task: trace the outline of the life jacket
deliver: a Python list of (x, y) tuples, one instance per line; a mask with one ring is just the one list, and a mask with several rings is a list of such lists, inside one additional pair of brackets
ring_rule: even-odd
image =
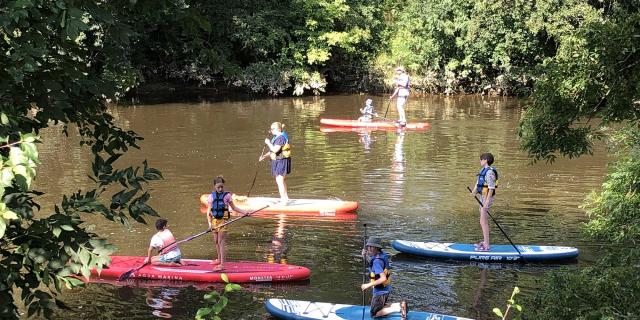
[(281, 134), (285, 139), (285, 143), (277, 153), (270, 152), (270, 156), (271, 160), (282, 159), (291, 157), (291, 147), (289, 143), (289, 139), (287, 134), (283, 131), (280, 135), (275, 135), (271, 140), (272, 145)]
[(391, 273), (390, 268), (389, 256), (385, 253), (381, 252), (380, 254), (372, 258), (369, 263), (370, 278), (370, 282), (373, 282), (381, 277), (379, 274), (375, 274), (373, 270), (373, 265), (374, 261), (378, 259), (383, 261), (384, 265), (383, 273), (386, 275), (386, 280), (381, 284), (374, 286), (374, 288), (379, 290), (383, 289), (389, 285), (391, 280), (390, 277)]
[[(496, 169), (490, 166), (481, 169), (480, 173), (478, 174), (477, 185), (477, 192), (481, 193), (482, 195), (486, 195), (488, 191), (488, 186), (485, 180), (486, 175), (489, 170), (493, 171), (496, 177), (496, 190), (498, 187), (498, 182), (499, 178), (498, 173)], [(494, 188), (494, 196), (496, 192)]]
[(225, 213), (228, 219), (230, 215), (228, 207), (224, 202), (224, 198), (229, 192), (216, 193), (215, 191), (211, 193), (212, 202), (211, 205), (211, 211), (210, 213), (213, 218), (218, 219), (222, 219), (225, 217)]

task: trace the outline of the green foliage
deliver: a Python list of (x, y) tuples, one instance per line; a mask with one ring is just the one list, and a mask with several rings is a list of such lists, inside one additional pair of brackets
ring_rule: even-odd
[(602, 138), (611, 123), (639, 120), (640, 112), (637, 105), (640, 94), (640, 57), (637, 53), (640, 48), (637, 38), (640, 27), (640, 14), (637, 7), (627, 7), (615, 1), (603, 3), (604, 8), (595, 7), (581, 1), (573, 1), (537, 19), (548, 21), (545, 30), (557, 45), (557, 53), (552, 57), (546, 58), (536, 71), (538, 78), (532, 98), (532, 106), (526, 111), (520, 124), (519, 133), (522, 140), (522, 146), (534, 160), (554, 161), (557, 153), (570, 157), (592, 153), (593, 141)]
[[(131, 148), (136, 148), (141, 137), (117, 127), (105, 104), (105, 99), (118, 99), (135, 81), (128, 69), (129, 56), (135, 32), (124, 21), (134, 21), (148, 12), (143, 6), (135, 7), (132, 2), (116, 3), (97, 3), (93, 1), (71, 1), (17, 0), (3, 2), (0, 12), (0, 108), (0, 209), (2, 216), (0, 224), (0, 319), (18, 319), (17, 300), (26, 306), (28, 317), (38, 313), (50, 318), (53, 307), (65, 307), (55, 296), (63, 287), (71, 288), (83, 284), (79, 277), (89, 277), (91, 268), (100, 269), (109, 262), (108, 256), (115, 248), (91, 231), (92, 227), (84, 224), (82, 215), (97, 214), (126, 225), (129, 218), (142, 222), (145, 215), (158, 215), (147, 203), (150, 196), (146, 190), (148, 181), (162, 179), (161, 173), (143, 163), (142, 167), (117, 168), (117, 159)], [(38, 133), (54, 124), (68, 134), (79, 134), (82, 146), (95, 157), (89, 174), (95, 183), (95, 189), (64, 195), (52, 212), (39, 212), (38, 198), (42, 193), (31, 188), (38, 163)]]
[(529, 298), (525, 303), (532, 312), (523, 312), (523, 319), (638, 319), (640, 315), (640, 273), (638, 269), (640, 262), (640, 252), (635, 248), (631, 250), (626, 248), (622, 250), (613, 250), (594, 265), (583, 269), (578, 272), (560, 272), (554, 273), (545, 281), (544, 286), (537, 295)]
[(602, 190), (598, 192), (592, 192), (584, 205), (591, 220), (586, 224), (586, 231), (592, 236), (616, 244), (625, 245), (629, 244), (634, 246), (640, 242), (640, 129), (637, 124), (619, 133), (616, 139), (620, 158), (612, 166), (612, 171), (606, 178), (602, 186)]
[(210, 307), (200, 308), (197, 312), (196, 319), (201, 320), (206, 319), (221, 320), (220, 314), (227, 305), (229, 301), (227, 295), (228, 294), (235, 291), (241, 290), (241, 286), (237, 284), (230, 283), (227, 275), (223, 273), (221, 277), (225, 284), (224, 290), (221, 293), (214, 290), (204, 295), (204, 299), (214, 304)]
[[(520, 289), (518, 287), (514, 287), (514, 289), (511, 296), (509, 300), (507, 300), (507, 307), (503, 313), (499, 308), (494, 308), (493, 311), (500, 319), (504, 320), (508, 319), (509, 312), (512, 308), (518, 311), (518, 312), (522, 312), (522, 308), (521, 305), (517, 304), (515, 300), (515, 296), (520, 293)], [(519, 315), (512, 318), (513, 319), (520, 319)]]

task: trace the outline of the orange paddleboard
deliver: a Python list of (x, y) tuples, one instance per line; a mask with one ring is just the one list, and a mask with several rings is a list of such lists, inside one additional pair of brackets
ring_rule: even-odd
[[(255, 213), (255, 215), (260, 215), (278, 213), (290, 213), (304, 215), (323, 217), (329, 217), (342, 215), (356, 211), (358, 207), (358, 202), (352, 201), (315, 199), (290, 199), (286, 205), (279, 204), (280, 198), (260, 197), (246, 197), (234, 195), (234, 204), (245, 211), (253, 211), (268, 206), (270, 206)], [(206, 205), (208, 194), (203, 194), (200, 198), (200, 213), (206, 213)]]

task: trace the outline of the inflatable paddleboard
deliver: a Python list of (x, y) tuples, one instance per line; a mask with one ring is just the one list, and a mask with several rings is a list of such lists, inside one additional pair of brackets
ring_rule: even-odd
[(510, 245), (491, 245), (491, 251), (476, 251), (473, 244), (446, 243), (434, 242), (416, 242), (401, 240), (393, 240), (392, 247), (396, 250), (402, 252), (425, 257), (440, 259), (467, 260), (489, 262), (537, 262), (567, 260), (575, 259), (579, 253), (578, 248), (557, 246), (516, 245), (522, 256)]
[[(315, 302), (281, 299), (269, 299), (265, 301), (265, 308), (270, 314), (280, 319), (320, 319), (327, 320), (350, 319), (356, 320), (365, 319), (374, 319), (370, 315), (370, 306), (361, 306)], [(466, 318), (411, 310), (411, 305), (409, 305), (409, 310), (406, 320), (471, 320)], [(399, 312), (393, 313), (385, 317), (375, 319), (402, 319)], [(363, 315), (363, 307), (364, 309), (364, 318)]]
[[(214, 267), (211, 260), (189, 259), (182, 259), (183, 266), (177, 267), (156, 266), (148, 265), (134, 273), (130, 278), (153, 279), (180, 281), (213, 282), (223, 282), (221, 274), (226, 274), (230, 282), (238, 283), (294, 281), (309, 279), (310, 272), (308, 268), (292, 265), (265, 263), (267, 262), (250, 262), (246, 261), (236, 262), (226, 262), (223, 271), (211, 271)], [(111, 256), (112, 263), (100, 271), (92, 270), (92, 274), (103, 278), (117, 278), (124, 273), (142, 265), (146, 257), (130, 256)]]
[(370, 122), (354, 120), (346, 119), (329, 119), (321, 118), (320, 122), (322, 125), (338, 127), (357, 127), (361, 128), (384, 129), (400, 129), (398, 128), (409, 130), (425, 130), (429, 128), (429, 124), (425, 122), (407, 123), (405, 127), (400, 127), (397, 122), (387, 121), (368, 121)]
[[(277, 213), (293, 213), (303, 215), (322, 217), (340, 217), (340, 215), (349, 213), (357, 210), (359, 202), (336, 200), (302, 199), (290, 199), (287, 205), (279, 205), (280, 198), (256, 197), (246, 197), (240, 196), (234, 198), (234, 204), (243, 210), (251, 212), (267, 206), (270, 206), (252, 214), (255, 216)], [(206, 201), (209, 194), (203, 194), (200, 198), (200, 207), (201, 213), (206, 213)]]

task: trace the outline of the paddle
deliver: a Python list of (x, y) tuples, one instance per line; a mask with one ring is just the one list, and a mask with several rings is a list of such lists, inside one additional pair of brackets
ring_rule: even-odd
[[(492, 220), (498, 227), (503, 234), (518, 253), (521, 258), (523, 261), (525, 260), (521, 253), (515, 244), (514, 244), (506, 233), (500, 225), (493, 217), (487, 209), (487, 213)], [(482, 204), (483, 205), (480, 199), (476, 196), (473, 196), (482, 208)], [(471, 188), (467, 186), (468, 192), (472, 192)]]
[(390, 98), (388, 101), (386, 110), (384, 116), (382, 117), (383, 119), (387, 119), (386, 117), (388, 112), (391, 100)]
[[(367, 223), (363, 224), (364, 228), (364, 234), (363, 249), (366, 253), (367, 230)], [(365, 271), (365, 273), (363, 273), (363, 284), (367, 283), (366, 282), (366, 277), (367, 265), (366, 256), (367, 255), (363, 256), (363, 264)], [(365, 311), (365, 292), (363, 289), (362, 294), (362, 306), (363, 304), (362, 311), (362, 319), (364, 319)]]
[[(223, 227), (243, 218), (251, 215), (266, 208), (272, 206), (270, 204), (263, 207), (233, 219), (227, 222), (194, 235), (179, 241), (175, 241), (159, 249), (160, 253), (167, 248), (189, 241), (208, 233), (213, 231), (214, 229), (218, 229)], [(150, 263), (150, 261), (148, 261), (139, 266), (128, 271), (122, 274), (117, 280), (118, 282), (123, 281), (127, 279), (132, 275)]]
[(263, 148), (260, 154), (261, 156), (258, 161), (257, 161), (255, 166), (256, 168), (253, 180), (251, 186), (248, 191), (246, 196), (247, 198), (250, 196), (250, 192), (251, 192), (253, 188), (257, 177), (258, 171), (258, 164), (261, 160), (261, 158), (264, 153), (264, 151), (266, 147), (266, 145), (263, 145)]

